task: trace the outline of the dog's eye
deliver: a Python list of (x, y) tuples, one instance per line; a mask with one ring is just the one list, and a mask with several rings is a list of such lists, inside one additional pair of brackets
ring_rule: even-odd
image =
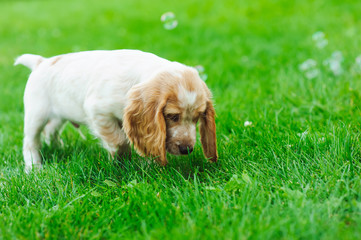
[(180, 118), (180, 114), (167, 114), (167, 118), (174, 122), (178, 122)]

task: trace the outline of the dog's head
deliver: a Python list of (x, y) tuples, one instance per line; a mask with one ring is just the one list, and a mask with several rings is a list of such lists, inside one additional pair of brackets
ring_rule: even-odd
[(211, 94), (205, 83), (200, 79), (196, 70), (190, 67), (180, 72), (174, 72), (164, 71), (153, 77), (150, 81), (135, 86), (128, 92), (128, 102), (124, 113), (123, 128), (130, 141), (134, 144), (135, 149), (142, 155), (149, 155), (158, 157), (158, 161), (163, 165), (167, 165), (166, 155), (166, 151), (172, 154), (177, 155), (187, 154), (193, 151), (196, 140), (196, 127), (198, 120), (200, 123), (200, 132), (203, 151), (206, 157), (213, 161), (217, 161), (216, 137), (215, 120), (214, 122), (215, 113), (211, 99)]

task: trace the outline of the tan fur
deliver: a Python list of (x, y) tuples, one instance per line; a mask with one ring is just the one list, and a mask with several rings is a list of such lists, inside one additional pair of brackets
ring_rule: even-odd
[(115, 119), (110, 120), (112, 121), (105, 121), (104, 120), (102, 124), (99, 124), (98, 131), (99, 134), (105, 146), (109, 151), (112, 157), (116, 157), (120, 159), (129, 159), (131, 156), (131, 150), (129, 145), (128, 144), (127, 139), (125, 133), (121, 130), (122, 128), (122, 123)]
[(209, 100), (207, 103), (207, 108), (200, 118), (200, 129), (201, 141), (203, 148), (203, 150), (205, 157), (214, 162), (216, 162), (218, 158), (217, 148), (216, 143), (216, 136), (215, 115), (215, 111), (211, 101)]
[(60, 56), (56, 57), (50, 64), (50, 65), (54, 65), (62, 58)]
[(166, 140), (166, 128), (163, 113), (163, 109), (166, 103), (165, 98), (160, 96), (161, 92), (160, 85), (150, 86), (146, 85), (132, 88), (128, 95), (130, 103), (125, 109), (123, 124), (123, 128), (131, 143), (133, 143), (135, 148), (140, 155), (150, 155), (156, 157), (158, 162), (162, 165), (167, 165), (165, 144)]
[(101, 124), (98, 131), (99, 131), (100, 136), (109, 144), (112, 144), (113, 146), (117, 146), (123, 143), (123, 140), (119, 134), (114, 134), (115, 132), (117, 133), (119, 128), (120, 130), (121, 128), (121, 122), (120, 122), (116, 120), (112, 121), (108, 121), (103, 123), (105, 124)]
[(43, 59), (38, 59), (37, 64), (36, 62), (35, 69), (37, 67), (42, 63)]
[[(164, 72), (154, 77), (152, 81), (133, 87), (129, 92), (128, 97), (129, 101), (124, 111), (123, 128), (129, 140), (134, 146), (138, 153), (144, 156), (149, 155), (156, 157), (158, 162), (162, 165), (167, 165), (166, 150), (173, 154), (177, 154), (179, 144), (186, 146), (194, 147), (195, 141), (195, 132), (193, 137), (189, 135), (189, 128), (195, 128), (198, 119), (200, 118), (201, 122), (200, 129), (202, 145), (205, 156), (212, 161), (217, 161), (216, 137), (214, 116), (215, 114), (210, 97), (210, 92), (205, 84), (200, 80), (195, 78), (195, 74), (191, 72), (184, 72), (181, 77), (178, 77), (166, 72)], [(188, 91), (197, 92), (197, 97), (194, 105), (183, 107), (178, 98), (178, 91), (180, 86)], [(165, 117), (168, 114), (179, 114), (180, 118), (178, 122), (173, 122)], [(176, 130), (177, 136), (172, 135)]]

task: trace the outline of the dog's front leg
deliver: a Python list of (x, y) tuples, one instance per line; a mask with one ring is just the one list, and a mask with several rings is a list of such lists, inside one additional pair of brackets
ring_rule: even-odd
[(122, 124), (118, 119), (104, 115), (98, 115), (91, 118), (91, 122), (90, 122), (89, 126), (94, 134), (99, 138), (100, 138), (103, 144), (104, 148), (108, 150), (112, 158), (123, 158), (130, 159), (131, 155), (131, 148), (128, 142), (125, 134), (122, 128)]

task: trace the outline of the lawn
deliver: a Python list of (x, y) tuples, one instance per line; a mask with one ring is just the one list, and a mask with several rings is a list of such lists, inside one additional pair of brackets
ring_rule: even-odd
[[(361, 113), (361, 51), (361, 1), (320, 0), (194, 1), (189, 0), (177, 1), (63, 0), (0, 0), (0, 239), (210, 239), (361, 239), (361, 233)], [(215, 104), (219, 161), (213, 165), (204, 159), (199, 139), (193, 153), (184, 157), (168, 156), (170, 164), (164, 168), (152, 163), (134, 153), (131, 161), (119, 162), (111, 161), (96, 139), (83, 126), (84, 140), (69, 123), (62, 134), (64, 148), (43, 146), (44, 170), (26, 175), (23, 171), (22, 147), (23, 115), (22, 98), (29, 70), (21, 66), (13, 66), (14, 59), (24, 53), (39, 54), (46, 57), (69, 52), (98, 49), (124, 49), (147, 50), (167, 59), (181, 62), (191, 66), (203, 65), (208, 76), (206, 82), (213, 93)], [(169, 10), (175, 13), (179, 25), (172, 30), (165, 29), (160, 19), (161, 15)]]

